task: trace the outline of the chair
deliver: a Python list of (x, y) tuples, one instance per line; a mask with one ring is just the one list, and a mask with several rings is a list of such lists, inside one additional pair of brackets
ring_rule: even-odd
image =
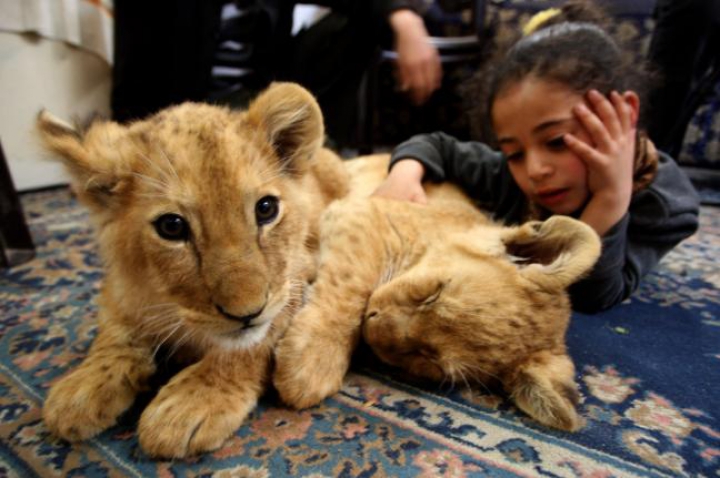
[(271, 75), (268, 71), (269, 66), (261, 60), (269, 56), (268, 52), (273, 30), (272, 21), (261, 2), (241, 0), (232, 1), (226, 0), (223, 7), (216, 41), (217, 45), (212, 58), (211, 85), (208, 99), (213, 102), (227, 103), (234, 107), (244, 108), (253, 97), (269, 83)]
[[(438, 50), (444, 70), (455, 65), (466, 65), (473, 68), (480, 64), (483, 54), (483, 39), (485, 31), (485, 16), (486, 0), (458, 1), (445, 1), (434, 2), (430, 11), (436, 13), (440, 10), (440, 17), (444, 13), (452, 13), (459, 14), (461, 10), (471, 10), (471, 30), (474, 34), (454, 36), (431, 36), (430, 41)], [(363, 87), (359, 96), (359, 117), (357, 139), (359, 154), (369, 154), (375, 149), (375, 136), (376, 122), (378, 113), (377, 104), (380, 77), (382, 65), (391, 64), (397, 60), (397, 55), (394, 51), (387, 49), (382, 49), (366, 72)], [(447, 88), (447, 82), (444, 77), (441, 89)], [(428, 28), (432, 35), (432, 30)], [(426, 25), (428, 20), (426, 16)]]

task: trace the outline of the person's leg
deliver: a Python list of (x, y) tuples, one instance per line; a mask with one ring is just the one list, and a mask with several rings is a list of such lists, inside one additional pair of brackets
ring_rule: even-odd
[(358, 94), (363, 75), (371, 61), (378, 45), (377, 28), (371, 28), (371, 11), (368, 5), (363, 2), (355, 2), (354, 10), (350, 12), (333, 12), (306, 31), (300, 33), (293, 41), (294, 60), (290, 78), (308, 88), (317, 98), (324, 115), (327, 134), (339, 148), (353, 146), (356, 141), (358, 113)]
[(650, 93), (649, 102), (650, 109), (648, 130), (651, 138), (663, 150), (676, 155), (684, 128), (680, 120), (694, 81), (703, 74), (706, 67), (703, 63), (705, 45), (709, 38), (711, 22), (710, 10), (715, 0), (658, 0), (656, 11), (656, 24), (649, 52), (649, 60), (659, 71), (661, 84)]
[(158, 0), (151, 2), (137, 2), (130, 0), (115, 0), (115, 47), (111, 101), (114, 120), (123, 121), (140, 118), (172, 104), (188, 100), (203, 100), (208, 93), (216, 31), (219, 25), (222, 2), (218, 0)]

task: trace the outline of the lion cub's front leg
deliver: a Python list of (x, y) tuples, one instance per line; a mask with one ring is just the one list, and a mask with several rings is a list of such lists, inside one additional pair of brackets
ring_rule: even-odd
[(183, 370), (164, 386), (142, 414), (138, 430), (141, 447), (151, 456), (174, 458), (188, 457), (218, 448), (239, 428), (246, 417), (255, 407), (259, 397), (264, 390), (271, 356), (269, 351), (261, 346), (247, 350), (227, 351), (210, 354), (197, 363)]
[(91, 437), (115, 424), (119, 416), (132, 405), (138, 392), (146, 389), (148, 379), (156, 371), (150, 347), (139, 344), (125, 328), (118, 324), (106, 323), (100, 330), (91, 348), (88, 356), (79, 367), (61, 379), (51, 388), (43, 408), (43, 418), (49, 429), (57, 436), (72, 441), (80, 441)]
[[(284, 402), (292, 407), (300, 409), (316, 405), (325, 398), (339, 391), (350, 364), (350, 359), (358, 341), (361, 315), (364, 308), (364, 304), (346, 309), (333, 309), (331, 305), (310, 303), (293, 320), (293, 324), (288, 330), (276, 349), (276, 366), (273, 378), (274, 384)], [(322, 300), (325, 296), (318, 293), (318, 299)]]
[(284, 402), (295, 408), (304, 408), (315, 405), (327, 397), (339, 391), (350, 364), (350, 359), (359, 339), (362, 319), (368, 299), (381, 276), (388, 249), (377, 229), (367, 228), (368, 224), (378, 225), (375, 212), (370, 203), (365, 201), (357, 203), (336, 203), (325, 213), (321, 238), (320, 262), (317, 279), (311, 292), (311, 300), (293, 319), (290, 326), (276, 348), (276, 366), (273, 378), (274, 384)]

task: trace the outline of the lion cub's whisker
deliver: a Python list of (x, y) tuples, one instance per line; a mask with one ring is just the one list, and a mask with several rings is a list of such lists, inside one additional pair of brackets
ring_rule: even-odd
[(477, 372), (481, 373), (487, 376), (495, 379), (501, 382), (501, 378), (497, 375), (490, 372), (486, 369), (477, 364), (468, 363), (464, 363), (459, 366), (464, 368), (468, 373)]
[(147, 311), (156, 309), (161, 308), (176, 308), (177, 304), (169, 302), (167, 303), (155, 304), (139, 308), (138, 312), (139, 314)]
[[(134, 147), (137, 154), (144, 162), (150, 168), (160, 174), (165, 184), (169, 185), (170, 183), (169, 179), (171, 179), (167, 171), (145, 153), (143, 151), (141, 147), (136, 143), (134, 139), (132, 139), (128, 142)], [(171, 169), (173, 164), (169, 163), (171, 167)], [(176, 176), (176, 179), (179, 180), (179, 177)]]
[(153, 359), (155, 359), (159, 350), (165, 343), (169, 339), (183, 326), (182, 322), (178, 321), (176, 325), (170, 329), (170, 331), (158, 342), (153, 351), (151, 355)]
[(170, 188), (169, 184), (157, 179), (138, 172), (131, 172), (130, 174), (135, 177), (145, 182), (148, 186), (157, 190), (161, 192), (168, 191)]
[(185, 345), (190, 342), (193, 337), (194, 333), (191, 329), (187, 329), (183, 334), (183, 335), (176, 339), (175, 343), (170, 351), (167, 356), (168, 359), (171, 359), (177, 352), (181, 348)]
[(157, 148), (163, 157), (171, 172), (175, 180), (179, 183), (181, 182), (180, 177), (173, 163), (170, 159), (169, 156), (165, 150), (159, 143), (156, 144)]

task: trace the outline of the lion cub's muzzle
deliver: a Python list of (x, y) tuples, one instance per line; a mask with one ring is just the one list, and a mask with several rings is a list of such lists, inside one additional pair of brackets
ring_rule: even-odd
[(261, 324), (267, 321), (268, 308), (273, 296), (271, 281), (265, 272), (250, 264), (235, 259), (236, 254), (214, 252), (207, 261), (206, 282), (209, 287), (209, 302), (213, 305), (214, 309), (222, 318), (232, 322), (234, 330), (245, 330)]
[(216, 308), (218, 312), (226, 318), (230, 320), (238, 323), (242, 325), (242, 329), (245, 330), (260, 324), (253, 323), (253, 320), (259, 317), (265, 309), (264, 305), (255, 312), (246, 315), (240, 316), (234, 315), (228, 312), (221, 306), (216, 304)]

